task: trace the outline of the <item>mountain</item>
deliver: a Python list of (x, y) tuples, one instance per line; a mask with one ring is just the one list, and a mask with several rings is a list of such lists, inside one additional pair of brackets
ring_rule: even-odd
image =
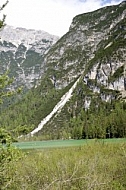
[[(1, 114), (0, 125), (12, 130), (15, 135), (26, 134), (39, 127), (41, 128), (36, 134), (41, 139), (66, 138), (70, 137), (75, 138), (89, 138), (126, 137), (126, 125), (125, 121), (126, 115), (126, 106), (125, 102), (126, 92), (126, 78), (125, 73), (126, 67), (125, 63), (126, 57), (126, 3), (124, 0), (121, 4), (102, 8), (95, 11), (75, 16), (67, 33), (62, 37), (49, 49), (48, 53), (44, 56), (41, 69), (42, 75), (38, 85), (32, 88), (20, 102), (13, 106), (11, 106)], [(6, 122), (4, 119), (6, 115)], [(45, 122), (46, 119), (49, 122)]]
[(3, 73), (8, 70), (9, 70), (9, 75), (14, 77), (15, 79), (12, 88), (16, 88), (17, 87), (22, 86), (27, 89), (30, 89), (41, 76), (43, 72), (43, 63), (42, 65), (44, 55), (47, 54), (48, 51), (51, 47), (59, 38), (60, 37), (55, 36), (43, 31), (37, 30), (39, 31), (33, 30), (28, 30), (24, 28), (16, 28), (6, 25), (0, 32), (0, 72)]
[[(103, 84), (105, 87), (107, 84), (108, 88), (119, 90), (124, 90), (124, 79), (120, 75), (120, 78), (116, 80), (116, 78), (112, 80), (108, 80), (109, 76), (113, 76), (115, 71), (120, 67), (124, 65), (125, 57), (125, 29), (126, 31), (125, 18), (126, 13), (125, 10), (125, 2), (124, 2), (118, 6), (106, 7), (93, 12), (80, 15), (76, 16), (73, 20), (68, 33), (60, 39), (56, 45), (51, 49), (46, 57), (45, 61), (47, 65), (47, 69), (49, 70), (52, 75), (53, 71), (57, 77), (56, 87), (61, 88), (69, 84), (75, 78), (84, 72), (86, 77), (89, 77), (89, 79), (96, 79), (98, 83)], [(57, 76), (58, 71), (61, 73), (60, 77)]]

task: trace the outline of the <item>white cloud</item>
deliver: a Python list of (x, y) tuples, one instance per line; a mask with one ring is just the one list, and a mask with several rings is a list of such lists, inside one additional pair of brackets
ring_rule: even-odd
[[(3, 12), (7, 15), (6, 22), (9, 26), (10, 25), (18, 27), (23, 27), (31, 29), (38, 29), (46, 31), (52, 34), (58, 35), (61, 36), (67, 32), (74, 16), (75, 16), (82, 13), (95, 10), (105, 5), (116, 4), (122, 1), (120, 0), (112, 0), (111, 2), (108, 0), (57, 0), (9, 0), (9, 2)], [(5, 2), (5, 0), (1, 0), (0, 5)]]

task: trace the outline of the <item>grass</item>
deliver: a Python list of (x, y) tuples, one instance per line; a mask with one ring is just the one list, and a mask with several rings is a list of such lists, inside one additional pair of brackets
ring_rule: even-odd
[[(41, 142), (47, 144), (46, 149), (39, 149), (27, 150), (23, 151), (25, 156), (14, 162), (8, 167), (7, 174), (11, 176), (10, 182), (6, 186), (8, 190), (53, 190), (126, 190), (126, 139), (111, 140), (100, 140), (70, 141), (69, 142), (73, 142), (73, 146), (68, 147), (57, 148), (53, 145), (65, 145), (68, 141), (59, 141)], [(78, 146), (74, 146), (76, 144), (78, 141)], [(35, 143), (40, 143), (39, 141)], [(23, 142), (19, 144), (24, 144)]]

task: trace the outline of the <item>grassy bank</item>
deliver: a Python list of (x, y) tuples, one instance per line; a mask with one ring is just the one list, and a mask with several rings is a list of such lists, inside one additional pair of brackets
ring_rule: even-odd
[(92, 143), (88, 143), (84, 145), (75, 146), (59, 148), (35, 149), (24, 154), (18, 161), (11, 162), (10, 166), (8, 165), (7, 175), (11, 176), (10, 180), (7, 185), (5, 189), (10, 190), (55, 190), (104, 190), (126, 190), (126, 142), (111, 143), (104, 143), (101, 141), (92, 141)]

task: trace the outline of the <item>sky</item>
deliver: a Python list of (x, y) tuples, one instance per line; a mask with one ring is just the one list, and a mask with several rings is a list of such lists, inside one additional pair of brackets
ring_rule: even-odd
[[(21, 27), (29, 29), (43, 30), (51, 34), (56, 35), (60, 37), (66, 33), (69, 29), (71, 23), (74, 16), (87, 12), (95, 10), (104, 6), (119, 4), (123, 0), (9, 0), (9, 2), (2, 12), (0, 12), (0, 18), (2, 18), (2, 15), (5, 14), (7, 15), (6, 20), (6, 24), (12, 26), (17, 27)], [(7, 0), (0, 0), (0, 8), (4, 2)]]

